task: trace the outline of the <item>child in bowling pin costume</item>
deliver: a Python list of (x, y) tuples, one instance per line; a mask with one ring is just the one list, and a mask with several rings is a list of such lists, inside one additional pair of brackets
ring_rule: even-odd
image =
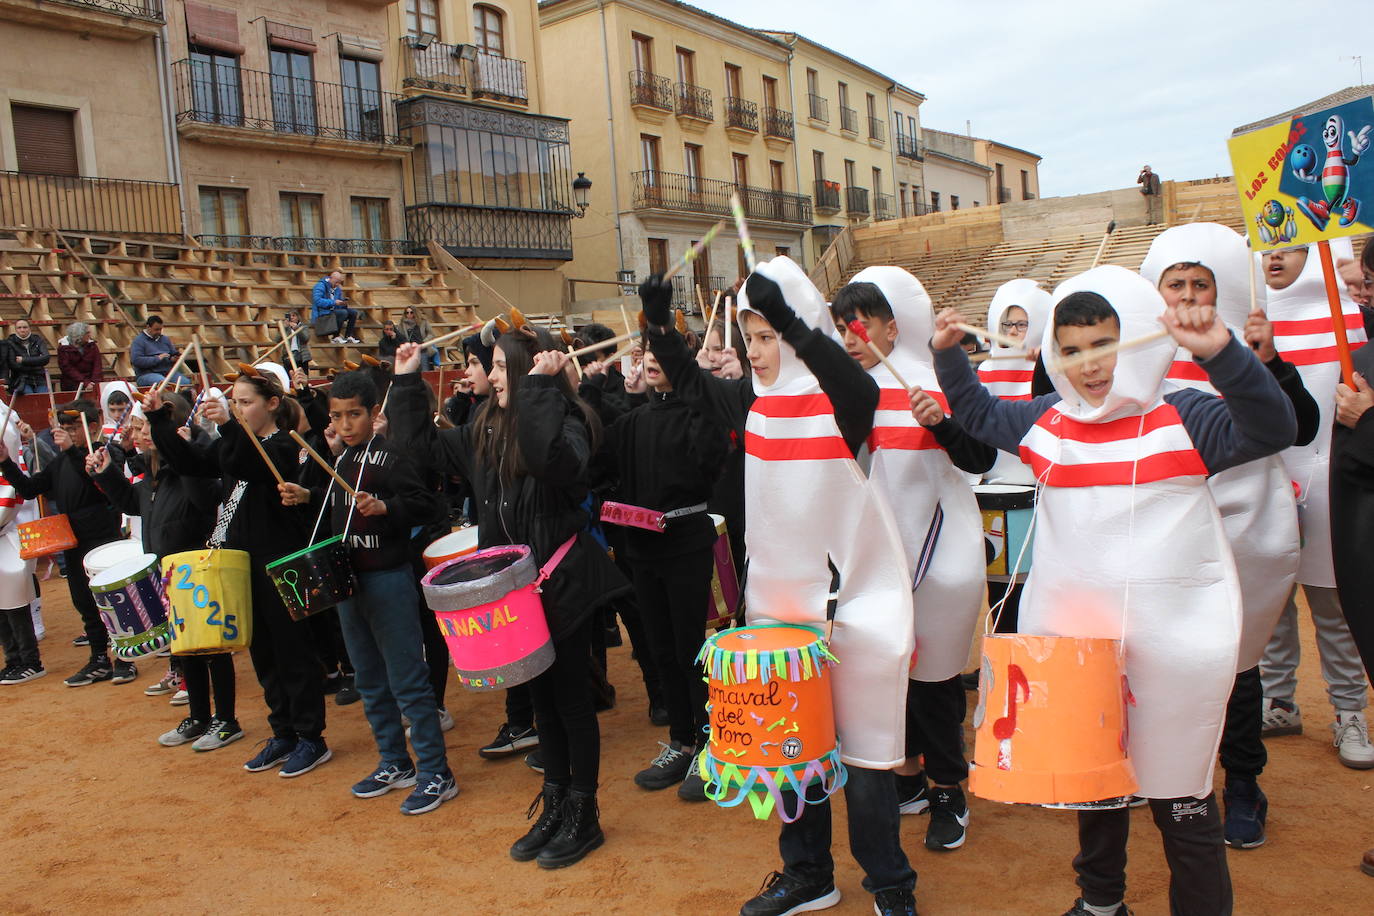
[[(1267, 800), (1256, 782), (1268, 757), (1261, 738), (1262, 691), (1258, 663), (1298, 572), (1299, 540), (1296, 504), (1281, 457), (1271, 456), (1215, 474), (1208, 481), (1236, 560), (1243, 601), (1242, 637), (1236, 679), (1228, 705), (1220, 753), (1226, 774), (1224, 834), (1228, 846), (1251, 849), (1264, 843)], [(1316, 433), (1320, 415), (1316, 404), (1303, 386), (1300, 373), (1274, 351), (1271, 327), (1258, 302), (1252, 312), (1248, 289), (1265, 287), (1252, 283), (1257, 264), (1249, 253), (1245, 238), (1226, 226), (1196, 223), (1171, 228), (1155, 238), (1141, 268), (1141, 274), (1159, 289), (1168, 308), (1183, 305), (1214, 305), (1220, 319), (1251, 344), (1292, 402), (1299, 426), (1298, 445), (1309, 443)], [(1190, 388), (1215, 396), (1216, 390), (1188, 351), (1180, 348), (1167, 376), (1166, 390)]]
[[(937, 373), (954, 412), (971, 434), (1004, 450), (1018, 448), (1043, 485), (1037, 509), (1036, 552), (1021, 610), (1022, 633), (1122, 639), (1125, 666), (1134, 705), (1128, 706), (1129, 733), (1125, 738), (1142, 796), (1149, 799), (1171, 869), (1170, 909), (1181, 916), (1215, 916), (1231, 912), (1232, 897), (1221, 826), (1211, 788), (1213, 766), (1240, 642), (1241, 596), (1231, 552), (1206, 480), (1207, 475), (1276, 453), (1291, 443), (1297, 431), (1292, 407), (1271, 375), (1208, 307), (1190, 305), (1168, 310), (1149, 281), (1120, 267), (1106, 266), (1075, 276), (1056, 289), (1053, 321), (1043, 340), (1043, 353), (1057, 392), (1025, 402), (1000, 401), (983, 389), (959, 349), (958, 313), (949, 308), (938, 316), (932, 342)], [(1073, 860), (1082, 894), (1070, 914), (1123, 914), (1129, 808), (1079, 811), (1080, 854)], [(1163, 393), (1162, 382), (1178, 345), (1188, 347), (1224, 400), (1188, 390)], [(1172, 337), (1059, 369), (1056, 360), (1158, 330), (1162, 318)]]
[[(1286, 450), (1282, 456), (1297, 492), (1302, 548), (1298, 576), (1315, 626), (1322, 673), (1336, 717), (1333, 741), (1342, 764), (1357, 768), (1374, 767), (1374, 747), (1370, 744), (1365, 714), (1367, 680), (1335, 590), (1329, 512), (1328, 473), (1336, 387), (1341, 377), (1320, 259), (1314, 246), (1264, 253), (1264, 279), (1269, 288), (1267, 312), (1274, 325), (1275, 346), (1283, 357), (1297, 366), (1306, 387), (1321, 409), (1321, 421), (1315, 441)], [(1273, 736), (1302, 733), (1301, 712), (1294, 701), (1297, 667), (1300, 659), (1295, 588), (1279, 618), (1260, 666), (1264, 693), (1264, 735)], [(1360, 312), (1338, 279), (1347, 337), (1353, 351), (1366, 341)], [(1331, 242), (1335, 259), (1352, 257), (1353, 252), (1348, 239)]]
[[(828, 604), (834, 608), (831, 648), (840, 661), (832, 673), (836, 731), (849, 776), (845, 787), (851, 847), (880, 914), (915, 914), (914, 874), (900, 845), (900, 818), (892, 769), (905, 761), (903, 718), (913, 636), (910, 572), (891, 511), (853, 459), (872, 431), (878, 387), (826, 332), (833, 326), (820, 293), (793, 261), (780, 256), (759, 266), (740, 293), (739, 312), (753, 370), (753, 381), (720, 379), (698, 366), (671, 324), (671, 286), (655, 275), (641, 286), (650, 346), (681, 398), (734, 431), (744, 441), (748, 568), (746, 594), (749, 624), (792, 623), (826, 628)], [(830, 851), (832, 805), (823, 801), (807, 804), (796, 821), (781, 828), (782, 872), (771, 875), (760, 893), (742, 906), (741, 916), (768, 916), (822, 909), (839, 903)]]
[[(31, 605), (36, 595), (34, 585), (34, 561), (20, 559), (17, 526), (21, 519), (20, 514), (26, 502), (4, 478), (0, 476), (0, 644), (4, 652), (4, 666), (0, 673), (0, 685), (18, 685), (44, 676), (47, 672), (42, 663)], [(21, 436), (17, 423), (18, 417), (8, 418), (9, 406), (0, 404), (0, 425), (7, 425), (4, 436), (4, 447), (20, 461), (24, 471)]]
[[(960, 848), (965, 839), (969, 813), (960, 784), (969, 771), (962, 747), (966, 700), (961, 677), (981, 607), (986, 564), (980, 513), (964, 473), (979, 475), (990, 468), (998, 452), (966, 435), (956, 421), (949, 417), (930, 362), (928, 343), (934, 321), (930, 299), (917, 278), (898, 266), (866, 267), (837, 293), (831, 310), (844, 334), (846, 350), (879, 383), (880, 400), (873, 430), (862, 458), (872, 481), (892, 505), (913, 577), (915, 656), (906, 702), (906, 765), (897, 777), (902, 813), (931, 812), (924, 844), (933, 851)], [(903, 379), (900, 383), (850, 324), (857, 321)], [(903, 383), (920, 388), (926, 405), (918, 422)], [(927, 793), (927, 776), (934, 785)]]

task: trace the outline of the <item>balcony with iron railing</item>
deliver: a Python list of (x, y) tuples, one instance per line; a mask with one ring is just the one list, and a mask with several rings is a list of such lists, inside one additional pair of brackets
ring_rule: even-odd
[(527, 102), (526, 61), (508, 58), (479, 49), (471, 67), (471, 89), (473, 98), (485, 99), (523, 104)]
[(99, 36), (104, 35), (129, 39), (158, 33), (165, 20), (163, 0), (49, 0), (43, 3), (32, 0), (0, 0), (0, 18), (67, 31), (72, 31)]
[(870, 205), (870, 195), (868, 189), (850, 186), (845, 189), (846, 211), (849, 215), (867, 215), (871, 212)]
[(794, 139), (795, 132), (793, 115), (790, 111), (768, 106), (764, 106), (763, 113), (764, 134), (766, 138), (772, 138), (790, 141)]
[(997, 190), (997, 202), (1000, 204), (1011, 202), (1013, 198), (1011, 188), (1006, 186), (999, 186)]
[(918, 200), (913, 201), (903, 201), (903, 211), (901, 215), (905, 217), (921, 216), (933, 212), (935, 212), (929, 204)]
[(0, 226), (28, 226), (88, 232), (159, 234), (180, 235), (183, 230), (178, 184), (128, 179), (94, 178), (0, 171)]
[(526, 61), (504, 57), (466, 44), (453, 45), (435, 41), (424, 43), (412, 36), (402, 38), (403, 87), (422, 89), (521, 105), (527, 103)]
[(629, 72), (629, 82), (631, 105), (670, 113), (674, 107), (674, 96), (672, 83), (665, 77), (660, 76), (648, 71), (634, 70)]
[(841, 208), (841, 189), (838, 182), (819, 179), (814, 182), (813, 198), (816, 211), (825, 214), (837, 213)]
[(703, 296), (709, 301), (717, 290), (728, 290), (731, 284), (725, 277), (713, 275), (701, 276), (681, 273), (671, 278), (673, 293), (672, 306), (690, 312), (698, 312), (700, 307), (695, 296), (695, 287), (701, 287)]
[(708, 89), (688, 83), (680, 82), (675, 84), (676, 116), (704, 122), (714, 121), (711, 94)]
[(923, 161), (917, 138), (899, 133), (897, 136), (897, 157), (904, 158), (916, 161)]
[(725, 125), (727, 129), (754, 133), (758, 132), (758, 107), (756, 103), (739, 97), (727, 96), (724, 98), (725, 118)]
[(764, 188), (740, 185), (727, 181), (701, 178), (693, 175), (655, 171), (641, 171), (633, 174), (633, 206), (637, 209), (655, 209), (720, 216), (731, 216), (730, 202), (732, 194), (738, 194), (747, 219), (806, 225), (812, 223), (812, 201), (808, 196)]
[(886, 138), (885, 123), (882, 119), (873, 117), (868, 117), (868, 138), (877, 143), (884, 143)]
[(840, 110), (841, 116), (841, 130), (856, 134), (858, 133), (858, 113), (856, 110), (842, 106)]
[(811, 120), (828, 124), (829, 120), (827, 99), (813, 93), (808, 93), (809, 116)]
[(207, 247), (335, 254), (368, 255), (402, 255), (419, 253), (422, 247), (407, 239), (325, 238), (319, 237), (205, 234), (199, 234), (193, 237), (200, 244)]
[(893, 195), (879, 192), (874, 194), (874, 208), (873, 217), (875, 221), (889, 220), (896, 218), (895, 200)]
[(508, 259), (513, 258), (567, 261), (572, 259), (571, 212), (443, 203), (423, 203), (405, 207), (406, 228), (409, 237), (422, 246), (431, 240), (440, 244), (457, 257), (467, 259)]
[(207, 64), (187, 59), (172, 64), (178, 130), (181, 135), (201, 140), (296, 148), (303, 145), (344, 155), (375, 155), (380, 148), (402, 156), (407, 149), (397, 131), (395, 106), (396, 94), (339, 84), (281, 76), (266, 72)]

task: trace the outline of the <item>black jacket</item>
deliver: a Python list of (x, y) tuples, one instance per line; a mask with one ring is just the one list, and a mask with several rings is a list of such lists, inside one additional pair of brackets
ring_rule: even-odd
[[(5, 349), (4, 354), (7, 373), (6, 377), (10, 379), (12, 387), (23, 384), (29, 387), (35, 387), (43, 382), (44, 376), (43, 370), (50, 362), (50, 353), (45, 340), (38, 333), (31, 333), (27, 339), (22, 339), (15, 335), (10, 335), (5, 341)], [(16, 365), (16, 358), (21, 362)]]
[(569, 635), (597, 609), (630, 589), (629, 585), (603, 549), (585, 531), (589, 521), (586, 504), (591, 453), (588, 430), (579, 411), (559, 391), (550, 377), (523, 376), (518, 393), (518, 438), (526, 473), (511, 483), (502, 482), (498, 470), (485, 465), (474, 450), (476, 420), (457, 430), (438, 430), (433, 426), (428, 398), (419, 374), (409, 373), (395, 376), (388, 413), (392, 437), (403, 452), (428, 454), (433, 465), (470, 481), (474, 491), (482, 547), (510, 544), (528, 544), (541, 567), (570, 536), (578, 541), (543, 586), (542, 601), (552, 636), (556, 641)]
[(145, 550), (162, 558), (171, 554), (204, 546), (214, 524), (216, 508), (220, 498), (220, 482), (203, 478), (183, 477), (163, 462), (154, 478), (149, 474), (137, 483), (129, 483), (120, 467), (113, 464), (95, 477), (95, 481), (114, 507), (125, 514), (142, 518), (142, 542)]
[[(414, 466), (384, 438), (376, 435), (370, 444), (346, 447), (335, 466), (338, 473), (358, 490), (383, 500), (388, 512), (380, 516), (367, 517), (353, 510), (353, 500), (333, 481), (312, 491), (311, 504), (317, 512), (322, 500), (328, 499), (331, 534), (349, 533), (345, 542), (357, 571), (383, 571), (407, 566), (410, 561), (410, 532), (413, 527), (428, 524), (433, 514), (434, 497), (424, 486)], [(359, 475), (364, 453), (368, 455), (365, 468)]]
[[(1374, 614), (1369, 607), (1374, 590), (1374, 566), (1369, 559), (1374, 548), (1374, 410), (1367, 410), (1352, 430), (1336, 422), (1333, 427), (1329, 484), (1331, 534), (1336, 585), (1345, 617), (1367, 672), (1374, 676)], [(1361, 348), (1353, 354), (1354, 369), (1367, 378), (1374, 378), (1374, 349), (1374, 345)]]
[(65, 513), (81, 546), (95, 546), (115, 539), (119, 536), (121, 517), (86, 473), (85, 462), (88, 453), (85, 447), (74, 445), (61, 453), (50, 463), (30, 477), (24, 474), (8, 457), (0, 465), (0, 472), (22, 498), (31, 499), (50, 494)]

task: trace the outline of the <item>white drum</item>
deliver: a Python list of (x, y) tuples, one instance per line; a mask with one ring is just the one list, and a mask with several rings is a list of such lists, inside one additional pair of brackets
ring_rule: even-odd
[(435, 540), (423, 551), (422, 558), (426, 569), (431, 569), (449, 560), (476, 553), (479, 543), (479, 528), (475, 526), (468, 526), (456, 530)]
[(124, 539), (98, 546), (87, 553), (83, 562), (88, 579), (93, 579), (102, 573), (128, 560), (142, 557), (145, 552), (139, 539)]

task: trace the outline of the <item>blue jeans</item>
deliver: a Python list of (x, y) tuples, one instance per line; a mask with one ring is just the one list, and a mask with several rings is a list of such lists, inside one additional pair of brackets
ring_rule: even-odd
[(402, 720), (402, 713), (411, 720), (411, 737), (421, 784), (434, 775), (449, 772), (437, 704), (430, 684), (419, 620), (419, 600), (413, 575), (408, 565), (387, 570), (357, 573), (358, 591), (355, 597), (341, 602), (338, 608), (343, 637), (355, 671), (355, 684), (362, 697), (365, 713), (379, 750), (382, 765), (394, 764), (408, 769), (410, 762)]
[(30, 393), (44, 393), (49, 390), (46, 378), (41, 376), (35, 378), (28, 378), (18, 377), (10, 386), (10, 394), (15, 395)]
[[(863, 887), (871, 893), (899, 888), (914, 889), (917, 876), (901, 846), (900, 818), (894, 773), (889, 770), (877, 770), (848, 766), (848, 779), (844, 789), (847, 806), (851, 853), (865, 873)], [(779, 843), (785, 874), (813, 884), (833, 881), (834, 863), (831, 851), (832, 829), (832, 806), (828, 800), (820, 803), (809, 803), (796, 821), (782, 826)], [(789, 798), (789, 808), (796, 800)]]
[[(136, 376), (136, 384), (139, 388), (157, 385), (167, 376), (167, 372), (148, 371), (140, 373)], [(179, 384), (189, 386), (194, 384), (191, 378), (179, 372), (167, 383), (174, 386)]]

